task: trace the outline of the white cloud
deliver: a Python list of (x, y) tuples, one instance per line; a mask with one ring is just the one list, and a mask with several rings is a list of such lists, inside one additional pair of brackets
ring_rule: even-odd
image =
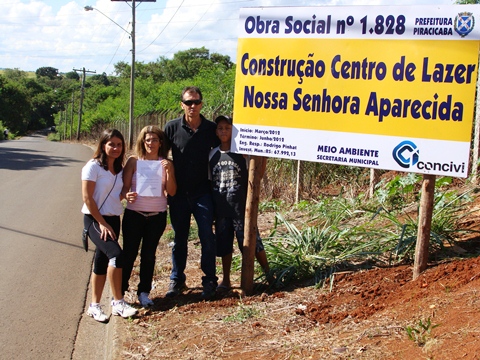
[[(131, 40), (128, 35), (131, 31), (132, 10), (128, 3), (102, 0), (93, 1), (85, 0), (70, 1), (64, 0), (41, 1), (37, 0), (11, 0), (0, 5), (0, 68), (16, 68), (33, 71), (42, 66), (52, 66), (63, 72), (82, 67), (100, 73), (112, 74), (114, 64), (120, 61), (131, 62)], [(370, 1), (350, 0), (315, 1), (309, 0), (215, 0), (157, 0), (157, 2), (137, 3), (136, 14), (136, 60), (144, 62), (154, 61), (161, 56), (171, 57), (176, 52), (194, 47), (204, 46), (212, 52), (228, 55), (235, 61), (237, 41), (238, 14), (240, 7), (268, 6), (359, 5), (388, 5), (429, 4), (450, 5), (454, 1), (446, 0), (391, 1), (383, 0)], [(97, 11), (84, 11), (86, 5), (92, 5)]]

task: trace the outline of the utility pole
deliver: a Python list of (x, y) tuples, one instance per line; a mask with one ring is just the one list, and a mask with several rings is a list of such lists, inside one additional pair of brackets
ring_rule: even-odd
[[(59, 113), (59, 123), (58, 130), (62, 129), (61, 128), (62, 122), (62, 118), (63, 110), (60, 110)], [(60, 142), (62, 139), (61, 133), (60, 132)]]
[(71, 110), (70, 133), (70, 142), (72, 139), (73, 127), (74, 109), (74, 93), (72, 90), (72, 99)]
[(74, 67), (73, 71), (82, 71), (83, 73), (82, 83), (81, 88), (80, 102), (79, 109), (79, 115), (77, 131), (77, 138), (76, 136), (77, 142), (80, 138), (80, 133), (82, 116), (83, 104), (84, 94), (85, 82), (86, 72), (92, 73), (96, 73), (96, 71), (91, 71), (87, 70), (86, 71), (84, 67), (81, 69), (75, 69)]
[(133, 134), (134, 112), (134, 96), (135, 74), (135, 22), (136, 24), (135, 15), (135, 8), (136, 10), (135, 0), (132, 0), (132, 30), (131, 34), (132, 46), (131, 74), (130, 81), (130, 102), (129, 125), (129, 131), (128, 148), (131, 150), (133, 146)]
[[(131, 52), (132, 52), (131, 63), (130, 86), (130, 107), (129, 112), (128, 135), (128, 149), (132, 149), (134, 140), (133, 138), (134, 126), (134, 101), (135, 71), (135, 30), (136, 18), (135, 20), (136, 0), (112, 0), (113, 1), (125, 1), (132, 9), (132, 30), (133, 31), (129, 32), (116, 22), (108, 16), (99, 10), (91, 6), (84, 6), (85, 11), (91, 11), (95, 10), (99, 12), (119, 27), (129, 35), (131, 39), (132, 43), (132, 47)], [(154, 2), (157, 0), (144, 0), (142, 1), (149, 2)], [(137, 2), (141, 4), (142, 0), (139, 0)], [(131, 5), (127, 2), (131, 1)]]
[(66, 102), (65, 104), (65, 109), (63, 110), (62, 111), (64, 115), (64, 141), (66, 141), (67, 131), (67, 124), (68, 120), (67, 115), (67, 106), (68, 106)]

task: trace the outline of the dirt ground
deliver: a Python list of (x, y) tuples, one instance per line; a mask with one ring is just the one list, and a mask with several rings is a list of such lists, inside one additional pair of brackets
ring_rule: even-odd
[[(480, 254), (480, 236), (463, 239), (453, 251), (456, 257), (431, 264), (417, 281), (412, 280), (413, 270), (411, 265), (336, 274), (332, 287), (317, 288), (311, 283), (297, 283), (281, 289), (269, 290), (259, 284), (253, 296), (241, 297), (239, 272), (233, 274), (234, 289), (208, 302), (200, 300), (201, 271), (198, 263), (200, 248), (197, 241), (190, 242), (187, 269), (187, 284), (190, 290), (175, 299), (165, 298), (169, 280), (171, 247), (163, 239), (157, 251), (157, 269), (154, 280), (155, 286), (151, 294), (156, 306), (148, 310), (141, 309), (138, 316), (130, 321), (120, 322), (121, 345), (119, 359), (385, 359), (480, 359), (480, 258), (466, 256)], [(271, 227), (271, 214), (260, 214), (259, 229)], [(128, 301), (136, 302), (135, 289), (137, 279), (134, 275)], [(479, 213), (470, 219), (471, 224), (477, 223)]]

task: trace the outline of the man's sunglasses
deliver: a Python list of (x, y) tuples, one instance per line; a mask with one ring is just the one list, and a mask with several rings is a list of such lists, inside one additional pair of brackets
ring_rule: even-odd
[(198, 99), (199, 100), (182, 100), (183, 104), (185, 104), (187, 106), (191, 106), (192, 104), (199, 105), (202, 103), (202, 100)]

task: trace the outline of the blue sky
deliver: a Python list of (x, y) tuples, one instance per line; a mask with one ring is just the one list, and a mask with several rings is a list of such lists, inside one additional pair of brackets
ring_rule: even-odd
[[(129, 3), (122, 1), (99, 0), (95, 1), (85, 0), (0, 0), (0, 68), (16, 68), (27, 71), (34, 71), (40, 67), (47, 66), (54, 67), (63, 72), (84, 68), (99, 73), (113, 74), (114, 63), (121, 61), (131, 62), (131, 41), (128, 35), (131, 31), (132, 10)], [(136, 60), (145, 63), (155, 60), (162, 56), (170, 58), (178, 51), (203, 46), (211, 51), (227, 55), (235, 62), (239, 9), (243, 7), (270, 6), (370, 5), (452, 5), (454, 0), (378, 0), (374, 1), (336, 0), (158, 0), (154, 2), (136, 3)], [(88, 11), (83, 10), (88, 4), (98, 10)], [(119, 26), (112, 22), (107, 17), (116, 22)]]

